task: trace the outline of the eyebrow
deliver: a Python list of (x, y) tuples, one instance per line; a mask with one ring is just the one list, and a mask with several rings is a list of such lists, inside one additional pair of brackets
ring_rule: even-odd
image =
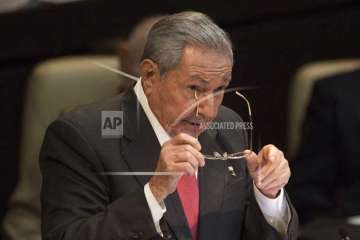
[(210, 82), (204, 79), (198, 75), (196, 74), (197, 75), (192, 75), (191, 78), (192, 80), (199, 81), (204, 84), (206, 85), (210, 84), (208, 83)]
[[(199, 81), (204, 84), (207, 85), (209, 84), (209, 81), (196, 74), (194, 75), (192, 75), (191, 78), (192, 80)], [(225, 83), (226, 83), (230, 82), (231, 78), (232, 77), (225, 76), (224, 79), (223, 79)]]

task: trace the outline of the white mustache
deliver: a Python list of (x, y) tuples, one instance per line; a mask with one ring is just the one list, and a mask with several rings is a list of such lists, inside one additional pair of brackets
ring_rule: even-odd
[(191, 117), (189, 118), (184, 118), (183, 120), (196, 124), (202, 124), (207, 123), (212, 121), (204, 119), (203, 118), (195, 117)]

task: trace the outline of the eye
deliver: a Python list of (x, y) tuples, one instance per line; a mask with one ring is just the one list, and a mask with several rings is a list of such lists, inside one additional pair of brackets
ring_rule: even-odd
[(191, 85), (190, 84), (189, 89), (193, 91), (197, 91), (200, 92), (204, 90), (198, 86), (194, 85)]
[(197, 87), (193, 85), (192, 85), (188, 87), (190, 88), (189, 89), (193, 91), (197, 90)]
[(214, 93), (221, 92), (219, 91), (224, 91), (226, 88), (226, 86), (221, 86), (217, 88), (214, 90)]

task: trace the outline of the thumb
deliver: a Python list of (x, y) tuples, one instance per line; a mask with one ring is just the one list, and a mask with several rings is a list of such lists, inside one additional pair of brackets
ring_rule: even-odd
[(258, 158), (257, 154), (254, 152), (249, 150), (245, 150), (246, 155), (245, 159), (246, 159), (247, 166), (250, 173), (255, 172), (258, 168), (259, 165)]

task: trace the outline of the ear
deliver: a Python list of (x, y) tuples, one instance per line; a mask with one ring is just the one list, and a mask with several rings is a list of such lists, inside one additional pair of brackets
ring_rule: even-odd
[(142, 85), (146, 96), (150, 96), (152, 92), (154, 85), (158, 83), (160, 80), (160, 72), (157, 64), (151, 60), (149, 59), (144, 59), (140, 64), (140, 70)]

